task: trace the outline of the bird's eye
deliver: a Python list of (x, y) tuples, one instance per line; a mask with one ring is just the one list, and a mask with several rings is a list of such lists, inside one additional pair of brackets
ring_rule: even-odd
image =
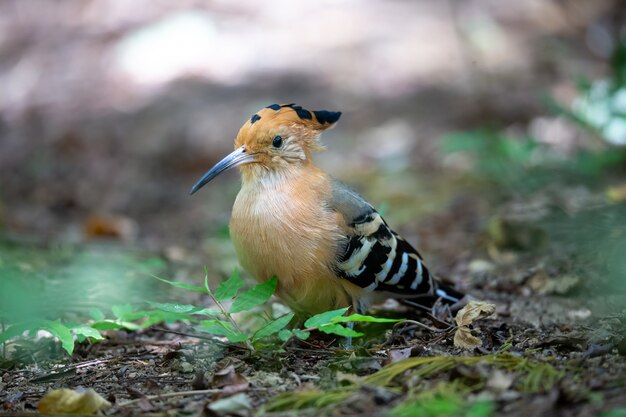
[(277, 136), (273, 138), (272, 146), (275, 148), (279, 148), (282, 146), (283, 142), (283, 140), (281, 136)]

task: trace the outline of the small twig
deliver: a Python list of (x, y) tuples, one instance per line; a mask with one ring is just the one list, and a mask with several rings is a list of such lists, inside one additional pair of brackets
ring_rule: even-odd
[[(321, 348), (315, 349), (309, 349), (291, 346), (286, 346), (285, 348), (289, 350), (291, 350), (305, 352), (311, 353), (334, 354), (335, 352), (330, 350)], [(312, 347), (314, 345), (308, 344)]]
[[(231, 324), (239, 333), (243, 333), (235, 321), (230, 314), (217, 299), (214, 295), (210, 288), (208, 284), (208, 270), (205, 266), (205, 276), (204, 285), (207, 292), (213, 301), (218, 307), (222, 313)], [(253, 346), (247, 338), (244, 343), (248, 349), (254, 352), (255, 350)]]
[(301, 386), (302, 384), (300, 377), (294, 372), (290, 372), (289, 375), (290, 376), (296, 381), (297, 386)]
[(99, 359), (81, 362), (70, 365), (72, 367), (77, 369), (85, 367), (93, 366), (102, 364), (107, 363), (116, 358), (106, 358), (104, 359)]
[(403, 321), (395, 324), (394, 327), (395, 328), (400, 325), (403, 324), (410, 323), (408, 324), (413, 324), (419, 327), (429, 330), (429, 331), (439, 333), (444, 332), (450, 330), (448, 329), (437, 329), (424, 324), (418, 321), (412, 320), (405, 320)]
[(442, 325), (447, 326), (447, 329), (445, 330), (448, 330), (453, 327), (455, 326), (449, 322), (442, 320), (438, 318), (434, 315), (430, 313), (427, 313), (430, 319)]
[(138, 340), (140, 339), (132, 340), (117, 340), (109, 339), (109, 340), (100, 341), (100, 345), (109, 346), (162, 346), (181, 345), (181, 341), (160, 340), (156, 340), (152, 341), (148, 340)]
[(312, 375), (301, 375), (298, 377), (302, 380), (320, 380), (321, 378), (320, 376)]
[(237, 344), (230, 343), (221, 341), (215, 337), (211, 336), (207, 336), (200, 334), (189, 333), (172, 330), (156, 327), (152, 327), (153, 330), (162, 332), (167, 333), (190, 337), (213, 342), (217, 344), (225, 347), (229, 347), (244, 350), (248, 351), (248, 349)]
[(154, 400), (164, 398), (180, 396), (186, 396), (206, 394), (214, 394), (222, 391), (219, 389), (208, 389), (204, 390), (197, 390), (187, 391), (173, 392), (161, 394), (144, 396), (140, 398), (132, 400), (116, 405), (116, 407), (125, 407), (130, 405), (135, 404), (143, 400)]

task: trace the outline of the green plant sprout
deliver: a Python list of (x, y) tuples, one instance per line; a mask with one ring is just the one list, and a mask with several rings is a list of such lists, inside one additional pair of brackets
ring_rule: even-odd
[(403, 319), (376, 318), (372, 316), (356, 314), (345, 316), (348, 307), (322, 313), (308, 318), (304, 323), (304, 328), (287, 328), (296, 314), (288, 313), (268, 320), (255, 328), (243, 331), (233, 317), (234, 313), (248, 312), (267, 302), (275, 292), (278, 280), (274, 277), (247, 290), (241, 292), (244, 282), (236, 270), (213, 291), (208, 284), (208, 272), (206, 268), (203, 287), (168, 280), (152, 275), (158, 280), (174, 287), (189, 291), (205, 293), (210, 296), (217, 309), (201, 307), (188, 304), (166, 303), (146, 301), (150, 309), (137, 309), (129, 304), (111, 306), (111, 311), (114, 318), (107, 318), (100, 309), (91, 309), (89, 315), (91, 319), (88, 324), (46, 320), (26, 320), (8, 324), (2, 323), (0, 330), (0, 342), (3, 346), (23, 335), (33, 335), (42, 330), (46, 331), (61, 342), (62, 348), (71, 355), (77, 342), (103, 340), (102, 331), (123, 330), (135, 331), (147, 328), (158, 323), (180, 321), (194, 326), (195, 331), (225, 337), (230, 343), (243, 343), (249, 350), (255, 350), (254, 343), (276, 337), (285, 343), (293, 337), (303, 340), (307, 339), (312, 331), (317, 330), (323, 333), (355, 338), (365, 334), (344, 326), (343, 323), (367, 322), (380, 323), (396, 323)]
[[(253, 343), (269, 338), (275, 335), (284, 342), (294, 337), (304, 340), (310, 336), (311, 331), (315, 330), (344, 337), (360, 337), (365, 334), (342, 325), (342, 323), (367, 322), (386, 323), (395, 323), (403, 320), (399, 319), (380, 318), (366, 315), (355, 314), (344, 316), (350, 307), (343, 308), (322, 313), (313, 316), (304, 321), (304, 329), (294, 328), (290, 329), (286, 328), (294, 317), (295, 313), (288, 313), (267, 321), (259, 328), (246, 332), (242, 331), (231, 315), (235, 313), (247, 312), (267, 302), (274, 293), (277, 285), (277, 279), (274, 277), (241, 293), (244, 282), (235, 270), (230, 278), (218, 285), (214, 292), (208, 285), (208, 273), (205, 273), (204, 288), (183, 284), (186, 290), (207, 292), (220, 311), (211, 311), (212, 319), (197, 321), (191, 315), (199, 313), (195, 312), (183, 313), (189, 314), (188, 321), (198, 323), (195, 329), (202, 332), (225, 337), (232, 343), (244, 342), (248, 348), (253, 349)], [(182, 284), (155, 277), (161, 281), (180, 288)], [(179, 305), (167, 305), (166, 311), (181, 310)], [(231, 303), (229, 309), (225, 308), (224, 303)], [(194, 308), (192, 305), (184, 308)]]

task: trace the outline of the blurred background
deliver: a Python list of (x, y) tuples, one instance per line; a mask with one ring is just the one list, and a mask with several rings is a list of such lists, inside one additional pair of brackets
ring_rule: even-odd
[[(387, 220), (423, 251), (438, 272), (463, 287), (510, 288), (493, 276), (502, 264), (516, 272), (507, 276), (518, 292), (551, 291), (550, 280), (577, 260), (576, 267), (610, 271), (623, 279), (624, 213), (622, 202), (626, 199), (626, 31), (624, 2), (605, 0), (532, 0), (508, 3), (498, 0), (354, 0), (303, 2), (278, 0), (263, 4), (250, 0), (177, 1), (133, 0), (48, 2), (50, 1), (0, 1), (0, 216), (4, 277), (49, 269), (68, 247), (81, 251), (96, 241), (150, 253), (147, 260), (162, 268), (168, 260), (192, 266), (175, 269), (174, 275), (200, 270), (202, 264), (225, 274), (237, 264), (226, 233), (230, 210), (240, 183), (236, 172), (229, 172), (192, 197), (187, 193), (199, 176), (231, 150), (237, 130), (257, 109), (273, 103), (298, 103), (306, 108), (343, 111), (339, 125), (322, 137), (329, 150), (316, 156), (319, 165), (356, 188), (384, 212)], [(109, 252), (102, 257), (82, 258), (72, 266), (97, 275), (114, 263)], [(41, 262), (23, 247), (47, 253)], [(573, 288), (590, 282), (585, 275), (576, 279)], [(119, 268), (106, 277), (119, 276)]]

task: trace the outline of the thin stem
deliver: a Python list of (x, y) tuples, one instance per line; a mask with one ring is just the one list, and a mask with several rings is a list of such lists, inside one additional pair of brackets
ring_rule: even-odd
[[(205, 266), (205, 278), (204, 282), (205, 288), (208, 294), (216, 305), (217, 305), (221, 312), (231, 324), (239, 333), (243, 333), (235, 321), (230, 314), (216, 298), (212, 292), (208, 284), (208, 271)], [(247, 338), (245, 344), (247, 348), (254, 352), (255, 350), (253, 346)]]
[(445, 329), (437, 329), (424, 324), (418, 321), (412, 320), (405, 320), (401, 322), (400, 322), (393, 326), (395, 327), (401, 324), (407, 324), (405, 323), (413, 324), (415, 325), (436, 333), (441, 333), (445, 332), (449, 330), (449, 328), (444, 330)]
[[(5, 326), (4, 318), (1, 318), (0, 321), (0, 330), (1, 330), (0, 334), (4, 333), (6, 329)], [(2, 342), (2, 358), (5, 359), (6, 359), (6, 340)]]
[(161, 394), (154, 395), (144, 396), (143, 397), (125, 402), (118, 405), (115, 407), (125, 407), (139, 402), (146, 399), (149, 400), (153, 400), (163, 398), (181, 396), (195, 395), (206, 394), (213, 394), (218, 393), (222, 390), (218, 389), (208, 389), (204, 390), (195, 390), (189, 391), (173, 392)]
[(152, 327), (153, 330), (162, 332), (195, 338), (202, 340), (207, 340), (222, 346), (230, 348), (234, 348), (244, 350), (247, 348), (241, 346), (237, 344), (223, 342), (212, 336), (207, 336), (199, 334), (182, 332), (181, 331), (177, 331), (156, 327)]

